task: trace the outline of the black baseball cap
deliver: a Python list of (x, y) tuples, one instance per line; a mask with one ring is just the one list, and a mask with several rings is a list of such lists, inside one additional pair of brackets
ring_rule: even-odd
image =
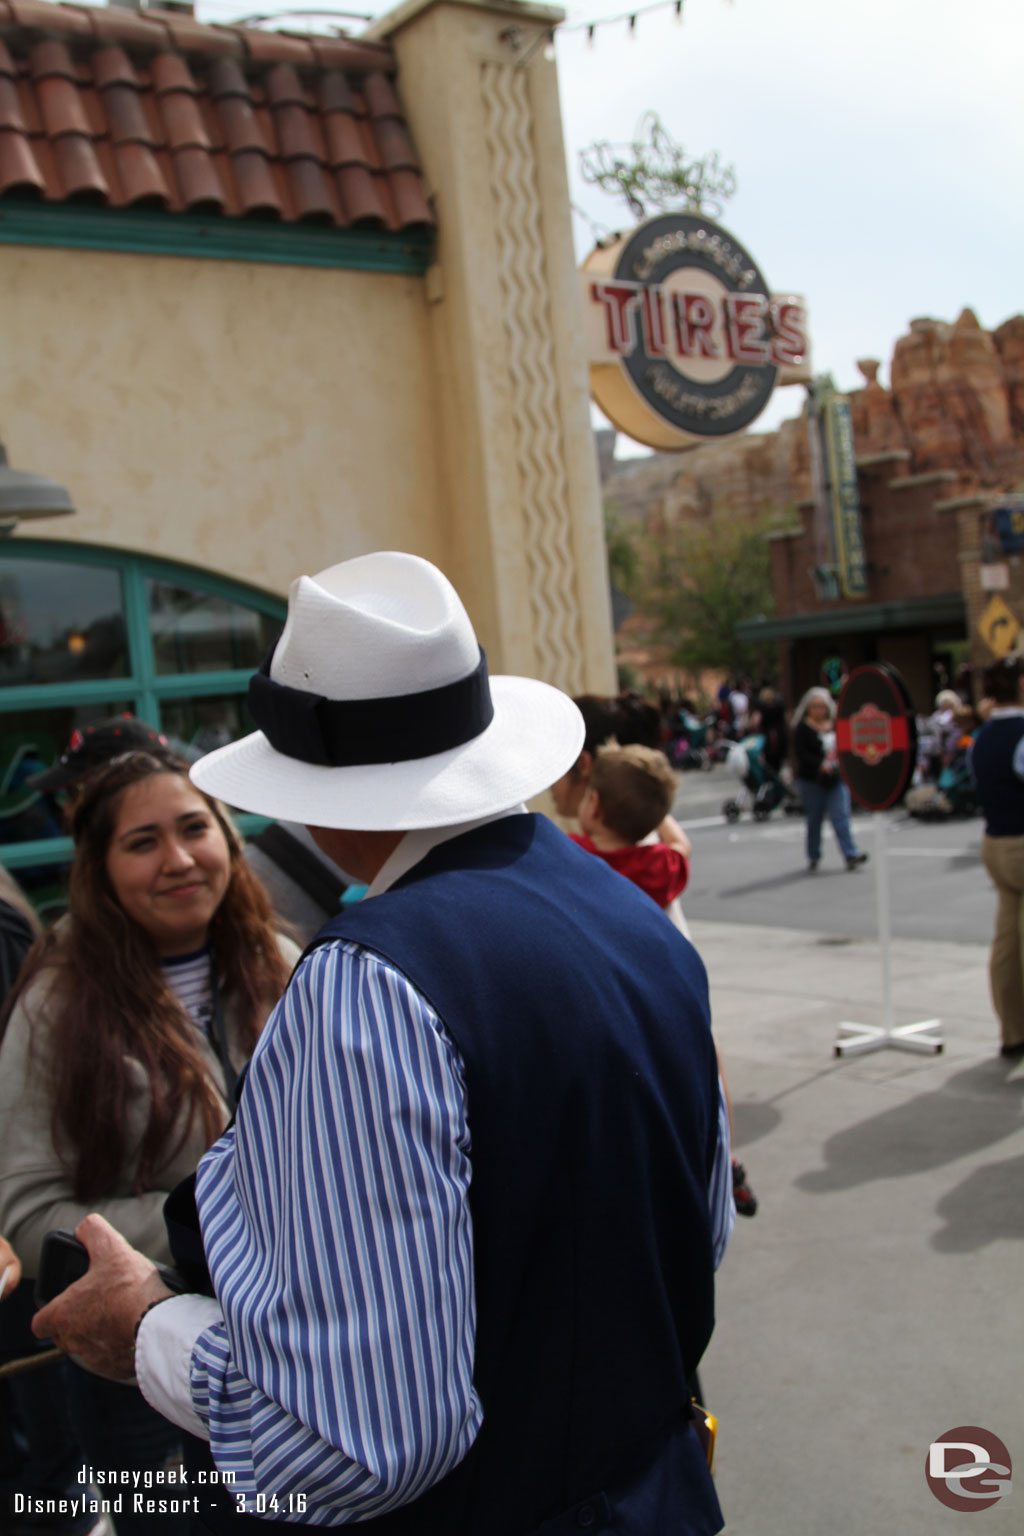
[(164, 735), (128, 714), (97, 722), (73, 732), (66, 750), (52, 767), (29, 776), (24, 782), (28, 788), (43, 792), (59, 790), (80, 782), (104, 766), (114, 758), (130, 752), (150, 752), (158, 757), (177, 760)]

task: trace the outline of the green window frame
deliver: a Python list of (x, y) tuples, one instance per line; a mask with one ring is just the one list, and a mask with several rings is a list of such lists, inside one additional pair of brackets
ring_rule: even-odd
[[(158, 671), (146, 584), (150, 579), (185, 587), (254, 611), (283, 625), (288, 607), (283, 599), (194, 566), (105, 547), (70, 542), (16, 537), (0, 541), (0, 573), (7, 564), (23, 560), (102, 568), (116, 572), (120, 579), (128, 668), (125, 675), (94, 680), (0, 686), (0, 734), (5, 714), (110, 703), (112, 712), (125, 700), (140, 720), (162, 729), (164, 708), (169, 704), (205, 698), (246, 695), (252, 668), (173, 673)], [(0, 844), (0, 863), (12, 870), (70, 862), (73, 844), (66, 836)], [(248, 836), (269, 824), (265, 818), (243, 813), (234, 817), (241, 833)]]

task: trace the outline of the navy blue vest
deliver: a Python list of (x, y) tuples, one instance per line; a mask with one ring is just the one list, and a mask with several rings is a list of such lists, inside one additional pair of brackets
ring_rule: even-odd
[(986, 824), (986, 833), (993, 837), (1024, 836), (1024, 782), (1013, 772), (1013, 754), (1024, 733), (1024, 714), (988, 720), (980, 731), (971, 750), (971, 766)]
[(552, 1532), (572, 1527), (581, 1508), (596, 1531), (604, 1529), (602, 1497), (635, 1474), (652, 1491), (636, 1529), (648, 1536), (717, 1532), (722, 1518), (695, 1434), (686, 1431), (688, 1381), (711, 1337), (714, 1278), (707, 1191), (717, 1139), (717, 1071), (702, 962), (650, 898), (541, 818), (520, 814), (443, 843), (387, 893), (338, 915), (313, 943), (347, 939), (377, 953), (406, 975), (437, 1012), (464, 1061), (473, 1171), (470, 1190), (477, 1304), (474, 1382), (485, 1412), (481, 1432), (463, 1463), (413, 1504), (361, 1525), (379, 1536), (525, 1536), (550, 1520)]

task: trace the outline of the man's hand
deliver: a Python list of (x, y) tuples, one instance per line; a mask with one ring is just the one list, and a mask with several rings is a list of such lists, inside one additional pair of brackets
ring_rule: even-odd
[(0, 1236), (0, 1278), (4, 1282), (0, 1286), (0, 1300), (9, 1295), (17, 1286), (21, 1277), (21, 1268), (19, 1260), (10, 1245), (4, 1238)]
[(139, 1320), (150, 1304), (173, 1294), (160, 1278), (155, 1265), (131, 1247), (101, 1215), (92, 1214), (84, 1218), (74, 1234), (88, 1249), (90, 1261), (87, 1274), (38, 1312), (32, 1320), (32, 1332), (39, 1338), (50, 1338), (67, 1353), (77, 1356), (88, 1369), (111, 1380), (126, 1381), (134, 1377), (134, 1335)]

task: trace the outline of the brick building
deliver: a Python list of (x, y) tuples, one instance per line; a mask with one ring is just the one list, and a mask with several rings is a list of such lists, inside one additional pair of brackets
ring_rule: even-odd
[[(904, 449), (857, 456), (856, 465), (868, 591), (861, 599), (835, 597), (821, 577), (823, 534), (813, 498), (798, 502), (799, 523), (770, 534), (775, 616), (749, 620), (739, 630), (744, 639), (778, 643), (779, 671), (786, 693), (794, 700), (808, 687), (823, 680), (823, 664), (837, 656), (848, 670), (867, 661), (886, 661), (900, 669), (919, 712), (930, 712), (939, 666), (951, 677), (965, 660), (979, 672), (995, 658), (978, 628), (992, 594), (987, 588), (997, 552), (985, 534), (997, 497), (989, 493), (958, 494), (958, 476), (950, 469), (911, 474), (911, 454)], [(1007, 570), (1010, 606), (1024, 613), (1024, 567), (1018, 572), (1020, 556), (1012, 555)]]

